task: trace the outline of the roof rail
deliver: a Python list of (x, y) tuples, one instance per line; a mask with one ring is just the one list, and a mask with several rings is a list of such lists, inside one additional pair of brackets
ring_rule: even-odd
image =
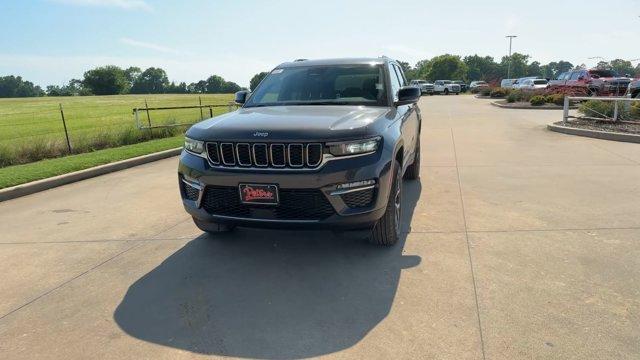
[(309, 59), (300, 58), (302, 59), (295, 59), (294, 62), (300, 62), (308, 60)]

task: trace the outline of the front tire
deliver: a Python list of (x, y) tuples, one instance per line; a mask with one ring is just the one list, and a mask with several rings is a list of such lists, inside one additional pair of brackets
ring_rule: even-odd
[(396, 244), (400, 238), (401, 228), (401, 214), (402, 192), (402, 175), (400, 170), (401, 166), (397, 159), (393, 164), (393, 178), (386, 210), (384, 214), (372, 228), (368, 239), (370, 243), (382, 246), (392, 246)]
[(444, 90), (444, 95), (449, 95), (449, 90), (447, 89)]
[(232, 226), (214, 222), (206, 222), (193, 218), (194, 224), (201, 230), (209, 234), (216, 234), (228, 232), (234, 230), (235, 226)]

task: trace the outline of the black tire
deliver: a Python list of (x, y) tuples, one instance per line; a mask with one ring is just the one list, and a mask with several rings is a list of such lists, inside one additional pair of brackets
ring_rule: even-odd
[(444, 95), (449, 95), (449, 90), (447, 89), (444, 90)]
[(400, 170), (401, 165), (398, 161), (394, 161), (393, 166), (393, 178), (388, 201), (385, 213), (378, 221), (371, 230), (368, 241), (373, 244), (383, 246), (392, 246), (396, 244), (400, 238), (401, 228), (401, 215), (402, 193), (402, 176)]
[(598, 96), (598, 92), (597, 89), (588, 89), (588, 96), (591, 97), (596, 97)]
[(416, 155), (415, 155), (413, 163), (407, 168), (404, 175), (404, 179), (411, 180), (418, 180), (420, 175), (420, 144), (419, 133), (418, 136), (416, 147)]
[(456, 93), (455, 94), (455, 95), (459, 95), (461, 93), (458, 92)]
[(193, 218), (194, 223), (198, 228), (204, 232), (211, 234), (215, 234), (229, 232), (235, 229), (235, 226), (233, 226), (212, 222), (206, 222)]

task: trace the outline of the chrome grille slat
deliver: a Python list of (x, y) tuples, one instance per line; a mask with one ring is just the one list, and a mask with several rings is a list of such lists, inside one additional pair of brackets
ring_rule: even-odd
[(265, 167), (269, 166), (269, 156), (267, 144), (261, 143), (256, 143), (258, 144), (253, 144), (253, 152), (254, 164), (259, 167)]
[(247, 167), (252, 166), (251, 147), (248, 143), (237, 143), (235, 147), (236, 149), (236, 156), (237, 162), (240, 166), (244, 166)]
[(300, 167), (304, 166), (305, 159), (304, 158), (304, 148), (302, 144), (295, 143), (291, 144), (288, 144), (287, 155), (288, 162), (289, 166), (294, 167)]
[[(277, 167), (285, 167), (286, 165), (286, 156), (285, 145), (283, 144), (271, 144), (270, 146), (271, 164), (272, 166)], [(274, 155), (274, 148), (279, 149), (281, 149), (280, 150), (282, 154), (280, 155)], [(276, 152), (277, 154), (277, 149)]]
[(234, 145), (231, 143), (221, 143), (220, 146), (220, 151), (222, 159), (222, 163), (225, 165), (234, 165), (236, 164), (235, 157)]

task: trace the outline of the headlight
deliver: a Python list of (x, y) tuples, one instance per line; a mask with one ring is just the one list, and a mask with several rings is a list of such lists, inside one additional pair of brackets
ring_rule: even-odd
[(379, 136), (375, 138), (362, 140), (352, 141), (340, 143), (334, 143), (328, 144), (330, 153), (335, 156), (353, 155), (358, 154), (374, 152), (377, 150), (381, 139)]
[(185, 150), (197, 154), (201, 154), (204, 150), (204, 142), (202, 141), (191, 139), (187, 137), (185, 137), (185, 141), (184, 146)]

